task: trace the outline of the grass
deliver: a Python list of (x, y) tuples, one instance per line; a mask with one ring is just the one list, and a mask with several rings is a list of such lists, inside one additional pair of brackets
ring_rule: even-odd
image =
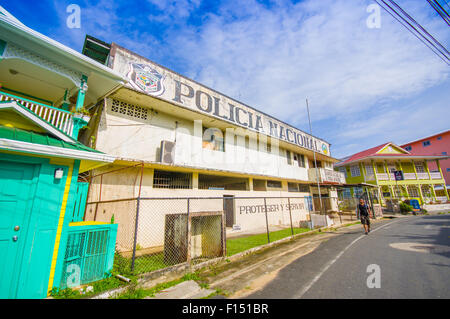
[(131, 273), (131, 265), (132, 261), (131, 258), (126, 258), (117, 253), (115, 254), (114, 265), (114, 270), (118, 273), (125, 276), (130, 275), (136, 275), (149, 272), (160, 269), (165, 268), (172, 265), (164, 262), (164, 253), (162, 252), (157, 254), (140, 256), (135, 258), (134, 269)]
[[(269, 243), (268, 242), (267, 233), (258, 234), (250, 236), (228, 239), (226, 243), (227, 245), (227, 257), (249, 249)], [(276, 241), (280, 239), (288, 237), (292, 235), (290, 227), (289, 229), (286, 229), (278, 231), (270, 232), (270, 242)], [(294, 228), (294, 235), (306, 232), (311, 230), (308, 228)]]
[(203, 288), (208, 288), (207, 284), (203, 283), (198, 273), (189, 273), (180, 278), (172, 281), (159, 284), (151, 288), (147, 289), (143, 288), (139, 288), (136, 284), (130, 285), (130, 287), (123, 293), (115, 296), (114, 299), (142, 299), (146, 297), (153, 297), (159, 292), (163, 290), (167, 289), (180, 283), (186, 281), (192, 280), (196, 281), (200, 281), (199, 285)]

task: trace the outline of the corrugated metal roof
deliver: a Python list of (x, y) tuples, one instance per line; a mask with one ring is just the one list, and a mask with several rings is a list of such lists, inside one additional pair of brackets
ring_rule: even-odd
[(69, 143), (53, 137), (48, 134), (42, 133), (37, 133), (32, 131), (28, 131), (21, 129), (0, 125), (0, 138), (42, 145), (58, 147), (62, 148), (89, 152), (103, 154), (102, 152), (95, 150), (84, 145), (78, 142), (76, 143)]

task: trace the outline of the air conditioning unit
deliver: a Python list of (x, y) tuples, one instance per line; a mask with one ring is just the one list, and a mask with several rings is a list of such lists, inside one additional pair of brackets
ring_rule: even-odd
[(175, 152), (175, 142), (167, 141), (162, 140), (164, 141), (161, 141), (160, 154), (160, 161), (161, 163), (170, 164), (174, 164)]

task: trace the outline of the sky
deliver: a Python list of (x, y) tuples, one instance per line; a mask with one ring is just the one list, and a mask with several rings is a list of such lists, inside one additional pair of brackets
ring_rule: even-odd
[[(450, 128), (450, 67), (381, 8), (378, 28), (370, 28), (367, 23), (373, 13), (369, 6), (376, 3), (371, 0), (236, 1), (172, 0), (109, 1), (43, 0), (39, 1), (21, 0), (0, 1), (1, 5), (27, 26), (78, 51), (82, 49), (85, 35), (89, 34), (109, 43), (114, 42), (151, 60), (288, 123), (308, 133), (309, 127), (305, 100), (309, 101), (313, 134), (331, 143), (331, 156), (340, 158), (389, 141), (400, 145)], [(425, 0), (397, 0), (398, 4), (445, 46), (450, 50), (450, 29)], [(80, 6), (80, 28), (68, 28), (67, 19), (71, 13), (66, 10), (71, 3)]]

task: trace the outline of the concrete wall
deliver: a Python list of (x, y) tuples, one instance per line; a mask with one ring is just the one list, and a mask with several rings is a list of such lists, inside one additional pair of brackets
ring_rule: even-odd
[(130, 158), (155, 162), (159, 161), (161, 140), (176, 141), (175, 165), (192, 166), (211, 169), (267, 175), (283, 178), (298, 179), (308, 181), (308, 161), (305, 159), (305, 168), (301, 167), (292, 159), (291, 165), (288, 164), (286, 150), (277, 148), (276, 139), (272, 143), (272, 153), (258, 150), (258, 145), (256, 134), (249, 133), (247, 148), (244, 131), (233, 131), (227, 130), (224, 135), (225, 143), (224, 152), (206, 149), (202, 147), (202, 127), (200, 123), (186, 120), (162, 113), (155, 114), (146, 120), (139, 119), (123, 114), (111, 111), (112, 100), (108, 98), (106, 110), (102, 115), (99, 125), (96, 147), (100, 151), (123, 158)]

